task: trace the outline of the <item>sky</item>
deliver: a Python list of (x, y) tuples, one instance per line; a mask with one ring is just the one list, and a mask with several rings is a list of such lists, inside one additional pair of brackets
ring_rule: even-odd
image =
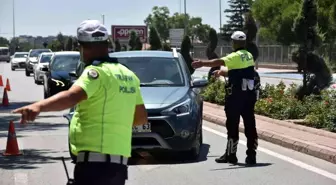
[[(87, 0), (59, 0), (55, 1), (45, 0), (15, 0), (15, 36), (22, 35), (42, 36), (55, 35), (60, 32), (66, 35), (75, 35), (77, 26), (85, 19), (94, 19), (102, 21), (102, 14), (105, 14), (105, 24), (110, 30), (112, 25), (144, 25), (144, 20), (151, 12), (152, 6), (167, 6), (172, 14), (175, 12), (184, 12), (184, 0), (100, 0), (89, 1)], [(218, 31), (220, 26), (219, 4), (219, 0), (187, 0), (187, 12), (192, 16), (198, 16), (202, 18), (204, 24), (209, 24)], [(13, 36), (13, 0), (0, 0), (0, 36), (10, 38)], [(222, 0), (222, 11), (228, 7), (226, 0)], [(222, 12), (222, 23), (225, 23), (227, 19)]]

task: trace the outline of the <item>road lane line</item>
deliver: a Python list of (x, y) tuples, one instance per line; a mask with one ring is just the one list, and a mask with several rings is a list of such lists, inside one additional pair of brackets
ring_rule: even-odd
[[(282, 160), (290, 163), (302, 168), (318, 174), (336, 181), (336, 174), (331, 173), (327, 171), (323, 170), (307, 164), (297, 160), (283, 155), (272, 151), (261, 147), (258, 147), (258, 151), (260, 151), (274, 157), (278, 158)], [(217, 135), (222, 137), (227, 138), (227, 135), (223, 133), (206, 126), (203, 125), (203, 129)], [(241, 140), (239, 140), (239, 143), (245, 146), (246, 146), (246, 142)]]
[(17, 185), (27, 185), (28, 183), (28, 175), (26, 173), (18, 172), (16, 173), (14, 173), (14, 184)]

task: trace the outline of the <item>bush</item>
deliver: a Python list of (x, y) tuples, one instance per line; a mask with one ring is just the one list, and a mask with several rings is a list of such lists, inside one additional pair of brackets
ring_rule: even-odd
[[(298, 100), (295, 96), (298, 86), (293, 84), (287, 87), (282, 82), (277, 85), (271, 85), (267, 84), (263, 87), (261, 87), (260, 98), (257, 102), (255, 108), (255, 113), (261, 115), (267, 116), (276, 119), (284, 120), (303, 119), (304, 121), (299, 123), (310, 127), (321, 128), (334, 132), (336, 132), (336, 92), (328, 90), (322, 91), (320, 96), (312, 95), (305, 97), (302, 101)], [(205, 101), (222, 105), (224, 105), (225, 90), (223, 81), (211, 79), (208, 87), (204, 88), (201, 93)]]

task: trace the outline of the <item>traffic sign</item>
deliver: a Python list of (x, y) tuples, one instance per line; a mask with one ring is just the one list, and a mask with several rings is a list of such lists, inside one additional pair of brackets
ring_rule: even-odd
[(148, 33), (148, 29), (146, 25), (141, 26), (137, 25), (112, 25), (112, 32), (111, 30), (113, 40), (119, 39), (121, 41), (128, 41), (131, 33), (133, 31), (135, 31), (140, 38), (141, 41), (145, 43), (146, 41), (147, 43)]
[(174, 46), (181, 45), (183, 39), (184, 33), (184, 29), (170, 29), (169, 31), (169, 35), (170, 45)]

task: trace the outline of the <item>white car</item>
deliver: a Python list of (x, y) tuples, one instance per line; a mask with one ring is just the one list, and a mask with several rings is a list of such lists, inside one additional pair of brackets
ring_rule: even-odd
[(37, 61), (38, 62), (34, 65), (33, 70), (35, 84), (37, 84), (39, 85), (43, 83), (43, 75), (46, 73), (40, 69), (47, 67), (48, 68), (50, 60), (53, 55), (53, 53), (48, 52), (46, 53), (42, 53), (38, 56)]
[(27, 52), (15, 52), (15, 53), (12, 57), (10, 62), (11, 66), (11, 70), (14, 71), (16, 71), (14, 70), (20, 68), (24, 69), (26, 65), (25, 62), (29, 53)]

